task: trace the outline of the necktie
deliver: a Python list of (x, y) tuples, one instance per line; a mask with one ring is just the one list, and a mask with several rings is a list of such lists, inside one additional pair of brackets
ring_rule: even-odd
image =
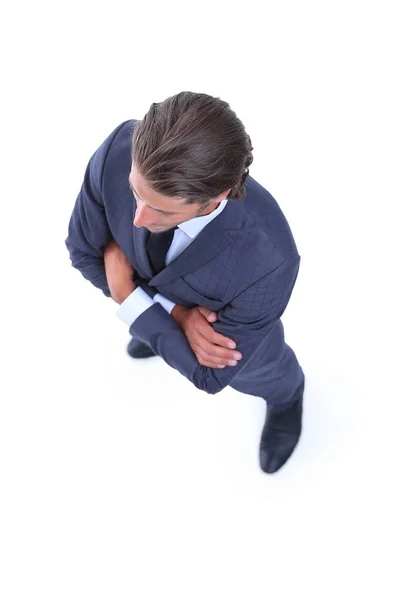
[(157, 274), (165, 268), (165, 261), (168, 250), (172, 242), (174, 235), (174, 233), (177, 228), (177, 226), (167, 231), (160, 233), (151, 233), (146, 244), (146, 247), (151, 265), (155, 275)]

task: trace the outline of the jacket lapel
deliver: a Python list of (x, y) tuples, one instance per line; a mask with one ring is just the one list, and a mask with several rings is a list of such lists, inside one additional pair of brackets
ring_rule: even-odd
[(140, 267), (151, 285), (157, 286), (168, 282), (184, 275), (199, 267), (219, 254), (229, 245), (233, 243), (240, 231), (244, 213), (244, 201), (229, 201), (221, 213), (203, 229), (193, 242), (171, 263), (162, 271), (154, 277), (149, 261), (146, 249), (146, 243), (150, 232), (145, 228), (134, 228), (134, 240), (136, 256)]

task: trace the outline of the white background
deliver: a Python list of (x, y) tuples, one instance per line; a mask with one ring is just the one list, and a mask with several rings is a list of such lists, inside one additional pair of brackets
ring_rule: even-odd
[[(165, 599), (264, 599), (398, 598), (398, 477), (399, 383), (398, 319), (399, 95), (399, 25), (395, 2), (202, 2), (194, 3), (78, 2), (14, 2), (1, 10), (1, 287), (0, 537), (1, 599)], [(114, 314), (118, 307), (72, 268), (64, 242), (70, 216), (89, 156), (122, 120), (143, 117), (152, 103), (184, 90), (203, 92), (226, 99), (245, 125), (255, 148), (250, 173), (275, 196), (290, 222), (302, 259), (301, 271), (284, 322), (288, 342), (294, 349), (307, 375), (303, 437), (294, 455), (279, 473), (268, 477), (258, 467), (258, 444), (265, 414), (264, 401), (227, 389), (215, 396), (203, 394), (159, 358), (134, 362), (126, 353), (129, 332)]]

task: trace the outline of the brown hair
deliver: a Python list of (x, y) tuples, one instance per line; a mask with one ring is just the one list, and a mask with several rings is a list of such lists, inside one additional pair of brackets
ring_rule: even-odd
[(144, 118), (134, 128), (132, 140), (132, 161), (148, 185), (157, 192), (165, 196), (181, 198), (185, 204), (199, 203), (203, 205), (223, 192), (231, 188), (228, 198), (232, 200), (241, 200), (245, 194), (245, 185), (249, 172), (249, 167), (253, 160), (251, 140), (242, 123), (226, 101), (203, 93), (181, 92), (159, 103), (153, 103)]

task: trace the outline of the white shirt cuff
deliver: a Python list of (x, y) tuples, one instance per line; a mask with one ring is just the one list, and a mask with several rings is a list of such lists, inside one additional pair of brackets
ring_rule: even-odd
[(149, 308), (155, 304), (152, 298), (141, 288), (137, 287), (124, 301), (120, 306), (116, 313), (117, 316), (130, 327), (139, 316)]
[(165, 310), (170, 314), (175, 306), (177, 304), (173, 302), (166, 298), (160, 294), (156, 294), (153, 298), (153, 301), (158, 302), (162, 305)]

